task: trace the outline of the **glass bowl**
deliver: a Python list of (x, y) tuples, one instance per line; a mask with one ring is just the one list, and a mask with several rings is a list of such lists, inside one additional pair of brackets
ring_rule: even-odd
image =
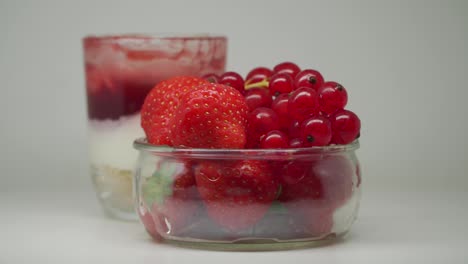
[(344, 236), (349, 230), (356, 217), (359, 205), (361, 180), (359, 163), (354, 151), (360, 146), (358, 141), (345, 145), (291, 149), (199, 149), (177, 148), (151, 145), (144, 139), (136, 139), (133, 146), (140, 152), (134, 179), (137, 212), (148, 233), (156, 240), (191, 247), (227, 250), (273, 250), (312, 246), (331, 242)]

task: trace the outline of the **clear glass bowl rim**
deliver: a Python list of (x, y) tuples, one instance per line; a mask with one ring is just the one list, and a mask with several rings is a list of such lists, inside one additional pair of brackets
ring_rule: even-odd
[(212, 149), (190, 148), (175, 148), (167, 146), (152, 145), (143, 137), (135, 140), (133, 144), (134, 148), (140, 151), (149, 153), (157, 156), (174, 157), (224, 159), (254, 159), (258, 158), (263, 159), (284, 159), (284, 157), (294, 158), (298, 158), (316, 155), (322, 155), (347, 152), (353, 151), (358, 149), (360, 145), (358, 140), (346, 145), (331, 145), (327, 146), (289, 149)]
[(218, 34), (202, 33), (125, 33), (121, 34), (106, 34), (98, 35), (90, 34), (83, 37), (82, 40), (86, 42), (91, 40), (101, 42), (122, 42), (129, 41), (136, 42), (140, 41), (157, 40), (222, 40), (226, 41), (227, 37), (223, 35)]

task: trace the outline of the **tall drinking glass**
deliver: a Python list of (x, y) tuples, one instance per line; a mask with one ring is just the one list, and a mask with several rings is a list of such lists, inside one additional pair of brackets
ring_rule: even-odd
[(107, 214), (112, 217), (122, 219), (137, 219), (134, 209), (132, 194), (132, 174), (138, 154), (132, 147), (133, 140), (144, 135), (143, 131), (140, 126), (140, 110), (145, 97), (150, 90), (159, 82), (172, 76), (183, 75), (199, 76), (209, 73), (221, 74), (225, 70), (227, 41), (226, 37), (205, 35), (181, 36), (134, 35), (120, 35), (116, 36), (88, 36), (83, 39), (87, 99), (89, 151), (91, 175), (98, 198)]

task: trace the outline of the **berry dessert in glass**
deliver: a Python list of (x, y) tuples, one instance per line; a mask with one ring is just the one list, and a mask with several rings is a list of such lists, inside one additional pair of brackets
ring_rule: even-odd
[(271, 250), (311, 246), (336, 241), (348, 232), (357, 215), (360, 198), (361, 183), (360, 166), (355, 152), (358, 148), (361, 123), (357, 115), (347, 109), (348, 91), (339, 83), (326, 81), (318, 71), (310, 69), (301, 70), (295, 63), (285, 62), (272, 68), (260, 67), (254, 69), (244, 78), (233, 71), (220, 75), (212, 73), (201, 78), (190, 76), (179, 76), (163, 81), (153, 88), (145, 99), (141, 112), (141, 124), (147, 137), (134, 140), (134, 146), (140, 153), (134, 179), (135, 183), (138, 214), (148, 233), (156, 240), (183, 246), (227, 250)]
[(121, 219), (137, 219), (134, 209), (134, 201), (132, 197), (132, 174), (137, 158), (137, 153), (129, 144), (135, 137), (144, 136), (143, 131), (140, 126), (140, 111), (144, 100), (149, 91), (158, 83), (168, 78), (179, 75), (201, 76), (208, 73), (220, 74), (224, 72), (226, 57), (227, 39), (221, 36), (199, 35), (188, 36), (136, 35), (98, 36), (89, 36), (84, 38), (83, 42), (86, 82), (90, 160), (92, 177), (97, 195), (105, 211), (109, 216)]

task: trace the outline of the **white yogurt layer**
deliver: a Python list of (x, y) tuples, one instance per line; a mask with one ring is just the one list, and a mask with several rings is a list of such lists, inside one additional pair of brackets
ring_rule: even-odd
[(90, 160), (93, 165), (100, 166), (108, 166), (116, 169), (129, 170), (133, 170), (136, 163), (138, 152), (133, 147), (133, 141), (137, 138), (145, 136), (140, 124), (140, 114), (138, 113), (134, 115), (122, 117), (118, 120), (88, 120), (89, 153)]

